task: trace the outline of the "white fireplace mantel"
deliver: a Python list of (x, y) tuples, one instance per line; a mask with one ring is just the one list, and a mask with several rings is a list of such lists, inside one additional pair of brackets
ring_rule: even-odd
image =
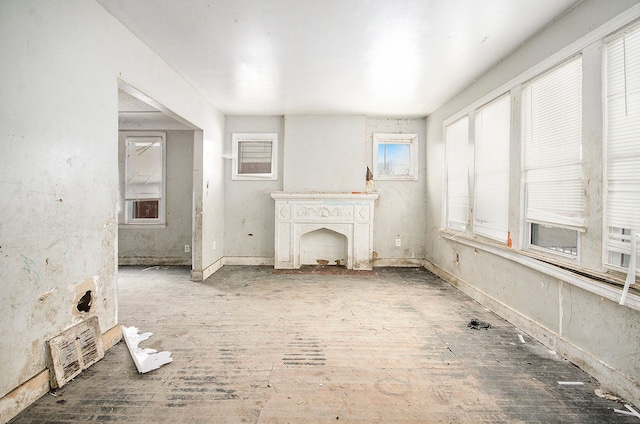
[(346, 268), (358, 270), (371, 270), (373, 259), (373, 232), (374, 202), (378, 197), (378, 193), (315, 192), (274, 192), (270, 195), (275, 201), (275, 253), (274, 268), (279, 269), (297, 269), (301, 266), (300, 249), (300, 239), (306, 234), (317, 230), (326, 229), (344, 235), (347, 240), (347, 255)]

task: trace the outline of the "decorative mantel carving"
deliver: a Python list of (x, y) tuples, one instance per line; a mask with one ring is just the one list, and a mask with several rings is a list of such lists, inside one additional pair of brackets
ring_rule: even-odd
[(338, 217), (341, 218), (345, 217), (348, 218), (352, 217), (352, 212), (349, 208), (343, 207), (313, 206), (299, 206), (296, 211), (296, 215), (299, 217), (305, 217), (326, 218), (330, 219)]
[(378, 197), (378, 193), (346, 193), (312, 192), (305, 193), (295, 192), (275, 192), (270, 195), (275, 201), (275, 253), (274, 268), (279, 269), (297, 269), (301, 266), (300, 249), (300, 240), (304, 234), (321, 229), (327, 229), (343, 235), (347, 238), (347, 269), (371, 270), (373, 259), (373, 232), (374, 202)]

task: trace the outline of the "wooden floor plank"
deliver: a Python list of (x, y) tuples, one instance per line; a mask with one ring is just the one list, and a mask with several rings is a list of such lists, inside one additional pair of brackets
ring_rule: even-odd
[[(181, 267), (123, 267), (118, 271), (120, 322), (155, 334), (140, 346), (172, 352), (173, 362), (147, 374), (138, 374), (124, 344), (114, 346), (102, 359), (53, 395), (47, 395), (15, 418), (11, 423), (83, 423), (90, 422), (157, 423), (491, 423), (500, 422), (635, 423), (638, 419), (613, 413), (621, 404), (596, 396), (597, 381), (527, 337), (526, 345), (517, 338), (522, 332), (423, 269), (380, 269), (361, 275), (276, 274), (270, 267), (224, 267), (203, 283), (189, 282), (189, 270)], [(491, 323), (489, 330), (471, 330), (467, 325), (472, 318)], [(585, 385), (559, 388), (556, 380), (582, 381)]]

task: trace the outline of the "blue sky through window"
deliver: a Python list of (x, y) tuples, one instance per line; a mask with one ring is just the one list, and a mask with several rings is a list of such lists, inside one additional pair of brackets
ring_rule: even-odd
[(406, 144), (390, 143), (382, 143), (378, 145), (378, 166), (379, 172), (383, 175), (391, 175), (404, 176), (410, 174), (410, 145)]

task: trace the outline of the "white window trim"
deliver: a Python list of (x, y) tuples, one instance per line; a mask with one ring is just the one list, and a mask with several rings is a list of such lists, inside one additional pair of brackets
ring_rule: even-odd
[[(231, 180), (278, 180), (278, 168), (277, 164), (278, 152), (278, 133), (232, 133), (232, 163)], [(243, 141), (267, 141), (272, 143), (271, 160), (271, 170), (269, 173), (249, 174), (238, 174), (238, 144)]]
[[(393, 180), (418, 181), (418, 134), (414, 133), (373, 133), (373, 168), (374, 180)], [(410, 170), (409, 175), (405, 176), (399, 175), (391, 175), (385, 174), (381, 175), (378, 166), (378, 150), (380, 144), (399, 144), (408, 145), (410, 148)]]
[(531, 230), (532, 224), (539, 224), (528, 220), (526, 223), (527, 228), (525, 233), (526, 235), (525, 249), (533, 251), (546, 257), (565, 260), (563, 261), (579, 264), (581, 260), (579, 260), (581, 251), (580, 247), (581, 243), (581, 233), (574, 229), (554, 226), (554, 228), (576, 231), (576, 255), (566, 253), (537, 245), (531, 243), (531, 236), (532, 238)]
[[(133, 205), (131, 199), (127, 199), (125, 193), (121, 194), (124, 202), (124, 222), (119, 224), (127, 228), (166, 228), (166, 136), (165, 132), (136, 132), (121, 132), (124, 136), (124, 163), (123, 178), (126, 179), (127, 159), (126, 160), (127, 141), (131, 138), (158, 137), (161, 139), (162, 153), (162, 194), (159, 200), (158, 211), (158, 219), (132, 219)], [(123, 185), (123, 190), (126, 188)]]

